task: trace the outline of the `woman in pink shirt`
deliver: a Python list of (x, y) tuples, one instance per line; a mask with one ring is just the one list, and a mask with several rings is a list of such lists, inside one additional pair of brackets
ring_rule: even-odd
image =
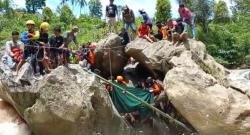
[(188, 24), (189, 24), (192, 29), (192, 38), (195, 39), (195, 33), (196, 35), (195, 30), (195, 26), (194, 22), (195, 20), (195, 16), (191, 11), (191, 10), (187, 8), (184, 4), (180, 4), (179, 6), (179, 10), (178, 11), (180, 15), (180, 16), (183, 20), (184, 21)]

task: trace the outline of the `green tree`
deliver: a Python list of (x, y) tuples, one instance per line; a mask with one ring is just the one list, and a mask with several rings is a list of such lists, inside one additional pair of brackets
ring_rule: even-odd
[(225, 2), (221, 0), (216, 4), (215, 3), (214, 12), (214, 21), (218, 23), (225, 23), (229, 21), (229, 13), (226, 2)]
[(0, 0), (0, 13), (3, 13), (7, 15), (8, 16), (12, 15), (14, 12), (13, 8), (11, 6), (11, 0)]
[(79, 5), (80, 7), (80, 14), (82, 9), (82, 8), (87, 5), (87, 1), (85, 0), (61, 0), (61, 4), (63, 4), (63, 5), (70, 1), (73, 6)]
[(249, 16), (250, 12), (250, 1), (248, 0), (232, 0), (235, 5), (232, 7), (234, 12), (235, 13), (243, 15), (243, 14), (247, 15), (248, 14)]
[(41, 9), (46, 6), (46, 2), (45, 4), (46, 0), (26, 0), (26, 8), (29, 13), (36, 13), (37, 11), (37, 10)]
[(90, 16), (92, 16), (100, 18), (102, 17), (102, 6), (100, 0), (90, 0), (89, 3)]
[(167, 20), (169, 18), (171, 18), (171, 5), (169, 1), (170, 0), (157, 0), (156, 10), (156, 14), (155, 14), (157, 22), (158, 21), (159, 21), (163, 22)]
[(72, 11), (68, 5), (64, 5), (60, 10), (60, 17), (59, 17), (61, 22), (63, 22), (68, 25), (73, 23), (75, 19), (75, 16), (74, 16)]
[(51, 9), (49, 7), (45, 7), (42, 12), (43, 20), (43, 21), (48, 22), (50, 23), (55, 16)]

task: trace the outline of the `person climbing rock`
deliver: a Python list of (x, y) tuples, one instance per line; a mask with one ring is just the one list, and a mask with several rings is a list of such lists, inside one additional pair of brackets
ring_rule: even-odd
[(14, 69), (16, 65), (20, 62), (22, 58), (22, 54), (24, 49), (24, 44), (20, 41), (19, 40), (19, 32), (15, 31), (13, 31), (11, 35), (12, 35), (12, 39), (11, 41), (7, 41), (5, 47), (5, 54), (2, 58), (3, 63), (7, 65), (10, 69)]
[(184, 4), (180, 4), (179, 7), (178, 11), (183, 21), (185, 22), (191, 27), (192, 31), (192, 37), (194, 40), (196, 35), (195, 26), (195, 14), (192, 13), (190, 9), (185, 6)]
[(117, 76), (116, 78), (116, 82), (117, 82), (125, 86), (128, 86), (128, 84), (125, 80), (123, 76)]
[(138, 30), (138, 36), (141, 38), (143, 38), (147, 40), (151, 43), (153, 43), (154, 42), (151, 35), (150, 34), (151, 29), (150, 28), (145, 22), (141, 22), (141, 25), (139, 29)]
[(117, 23), (116, 17), (118, 17), (118, 11), (117, 7), (114, 3), (114, 0), (109, 0), (110, 4), (109, 2), (109, 5), (106, 6), (106, 17), (108, 25), (110, 32), (114, 32), (118, 29), (116, 28), (117, 26), (116, 22)]
[(52, 67), (55, 68), (59, 65), (62, 65), (63, 63), (63, 50), (61, 49), (63, 46), (64, 40), (62, 35), (61, 37), (61, 28), (60, 26), (56, 26), (54, 29), (54, 35), (50, 37), (49, 41), (50, 47), (53, 47), (50, 50), (50, 58), (52, 61)]
[(40, 35), (39, 31), (35, 31), (35, 22), (32, 20), (28, 20), (26, 23), (27, 28), (28, 30), (22, 33), (21, 36), (21, 40), (24, 44), (25, 45), (24, 48), (23, 56), (21, 60), (18, 64), (16, 68), (16, 72), (18, 75), (18, 72), (24, 63), (30, 58), (31, 63), (33, 66), (34, 73), (36, 69), (35, 64), (35, 57), (34, 57), (37, 52), (37, 48), (35, 44), (35, 42), (39, 39)]
[(139, 12), (143, 19), (145, 24), (149, 26), (150, 28), (151, 31), (153, 26), (153, 25), (152, 21), (148, 15), (145, 11), (144, 9), (140, 9)]
[(131, 28), (133, 33), (136, 33), (135, 17), (133, 10), (131, 9), (126, 5), (124, 8), (122, 13), (124, 25), (125, 30), (128, 31), (129, 27)]
[(44, 67), (45, 69), (45, 70), (48, 74), (50, 71), (49, 60), (48, 56), (49, 50), (45, 47), (48, 47), (49, 37), (48, 31), (49, 29), (49, 24), (47, 22), (43, 22), (42, 24), (41, 22), (40, 29), (40, 36), (38, 40), (39, 47), (38, 50), (36, 58), (37, 61), (39, 66), (39, 71), (41, 75), (44, 75)]

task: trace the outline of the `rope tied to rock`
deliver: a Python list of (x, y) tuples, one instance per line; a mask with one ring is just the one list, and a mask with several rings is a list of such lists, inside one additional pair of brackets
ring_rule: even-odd
[(157, 108), (150, 104), (144, 101), (138, 97), (133, 94), (129, 92), (123, 88), (104, 78), (99, 75), (95, 74), (95, 73), (90, 71), (86, 69), (82, 69), (85, 70), (87, 72), (88, 72), (94, 75), (98, 78), (107, 83), (113, 86), (118, 88), (119, 89), (123, 91), (123, 93), (128, 95), (134, 98), (139, 101), (147, 107), (153, 111), (158, 113), (165, 118), (169, 120), (169, 121), (174, 123), (182, 127), (186, 130), (191, 133), (194, 131), (189, 128), (183, 123), (175, 119), (166, 113), (163, 112)]

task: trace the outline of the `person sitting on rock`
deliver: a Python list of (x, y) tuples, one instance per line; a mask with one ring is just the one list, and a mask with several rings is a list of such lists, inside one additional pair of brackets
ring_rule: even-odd
[(119, 35), (122, 39), (121, 45), (122, 44), (123, 45), (127, 45), (130, 41), (129, 35), (127, 31), (126, 31), (124, 27), (123, 29), (122, 27), (121, 32)]
[(159, 40), (162, 40), (163, 38), (163, 26), (161, 22), (157, 22), (156, 25), (158, 29), (156, 34), (154, 34), (154, 37)]
[(143, 38), (147, 40), (151, 43), (153, 43), (153, 41), (154, 43), (153, 38), (150, 34), (151, 29), (150, 28), (146, 23), (142, 22), (141, 21), (141, 25), (139, 29), (138, 30), (138, 36), (141, 38)]
[(55, 68), (59, 65), (62, 65), (64, 61), (63, 60), (63, 46), (64, 40), (62, 35), (61, 37), (61, 28), (62, 27), (58, 26), (54, 28), (54, 35), (50, 37), (49, 41), (50, 47), (53, 47), (50, 50), (50, 58), (53, 62), (52, 63), (52, 67)]
[(6, 44), (6, 49), (5, 54), (2, 59), (4, 64), (6, 64), (10, 69), (14, 69), (16, 65), (20, 62), (22, 58), (22, 54), (24, 49), (24, 45), (21, 41), (17, 40), (19, 39), (19, 33), (17, 31), (13, 31), (12, 34), (12, 39), (11, 41), (7, 41)]

